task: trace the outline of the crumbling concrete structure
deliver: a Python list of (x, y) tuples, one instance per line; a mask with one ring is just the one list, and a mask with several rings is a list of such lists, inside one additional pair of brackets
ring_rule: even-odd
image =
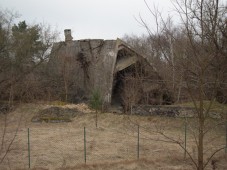
[[(98, 90), (101, 94), (103, 101), (110, 104), (114, 102), (125, 103), (122, 95), (135, 92), (135, 89), (139, 94), (134, 102), (134, 103), (161, 104), (169, 101), (170, 100), (167, 94), (167, 90), (164, 85), (161, 78), (150, 63), (148, 63), (145, 57), (124, 42), (120, 39), (114, 40), (92, 39), (77, 40), (73, 42), (70, 30), (65, 30), (65, 42), (60, 42), (55, 44), (52, 51), (52, 56), (50, 60), (55, 69), (59, 67), (58, 72), (65, 74), (64, 80), (73, 80), (72, 85), (74, 87), (72, 91), (76, 92), (83, 91), (83, 95), (89, 97), (94, 90)], [(128, 76), (128, 85), (132, 87), (131, 91), (127, 92), (128, 88), (126, 85), (125, 81)], [(125, 97), (126, 98), (135, 97), (133, 94)], [(137, 78), (137, 85), (133, 82)], [(62, 66), (58, 66), (60, 62)], [(74, 94), (76, 97), (77, 93)]]

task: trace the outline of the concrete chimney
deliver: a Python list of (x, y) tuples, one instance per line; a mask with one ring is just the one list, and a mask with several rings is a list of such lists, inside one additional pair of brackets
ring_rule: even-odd
[(71, 29), (65, 29), (64, 32), (65, 38), (65, 42), (68, 42), (72, 41), (73, 37), (71, 35)]

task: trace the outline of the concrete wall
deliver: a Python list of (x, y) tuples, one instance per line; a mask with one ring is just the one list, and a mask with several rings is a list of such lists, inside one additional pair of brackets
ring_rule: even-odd
[[(62, 42), (55, 44), (53, 50), (51, 59), (48, 63), (52, 63), (52, 69), (61, 74), (63, 67), (67, 70), (71, 78), (76, 84), (75, 88), (79, 88), (83, 89), (88, 97), (93, 90), (99, 90), (103, 98), (106, 102), (110, 102), (111, 98), (112, 86), (113, 78), (113, 74), (115, 67), (115, 63), (117, 55), (117, 40), (107, 40), (105, 41), (101, 39), (92, 40), (86, 39), (87, 40), (70, 41), (66, 42)], [(68, 63), (64, 65), (65, 61)]]
[[(162, 92), (165, 89), (162, 83), (158, 83), (161, 79), (157, 73), (151, 65), (139, 54), (121, 40), (119, 39), (115, 40), (89, 39), (73, 41), (69, 39), (66, 40), (68, 41), (56, 43), (53, 48), (51, 58), (49, 62), (50, 67), (52, 72), (54, 73), (62, 79), (61, 81), (68, 81), (67, 84), (70, 88), (70, 92), (76, 97), (78, 92), (78, 90), (83, 92), (86, 97), (89, 98), (94, 90), (98, 90), (100, 93), (104, 102), (111, 103), (113, 87), (115, 90), (114, 81), (119, 81), (116, 76), (119, 71), (124, 71), (131, 66), (140, 63), (140, 67), (147, 71), (145, 71), (146, 79), (143, 80), (142, 91), (146, 94), (146, 98), (153, 97), (152, 95), (156, 89), (161, 89)], [(140, 99), (147, 104), (152, 104), (153, 100), (146, 99)], [(118, 99), (120, 102), (122, 95), (121, 97), (122, 90), (119, 94)], [(163, 94), (158, 91), (160, 95), (161, 100), (163, 98)], [(158, 104), (162, 104), (164, 102), (158, 100)], [(60, 85), (65, 87), (65, 82)], [(70, 33), (66, 35), (70, 37)], [(121, 89), (125, 87), (117, 87)], [(156, 104), (158, 99), (155, 99)], [(141, 93), (142, 97), (145, 95)], [(154, 98), (158, 98), (155, 95)]]

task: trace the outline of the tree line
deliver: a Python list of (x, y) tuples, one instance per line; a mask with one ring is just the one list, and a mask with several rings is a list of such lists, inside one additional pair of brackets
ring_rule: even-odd
[(48, 81), (49, 77), (47, 76), (46, 65), (49, 59), (50, 55), (51, 49), (58, 36), (57, 31), (53, 31), (49, 25), (43, 24), (27, 24), (26, 21), (21, 21), (16, 24), (16, 19), (19, 19), (17, 14), (7, 10), (2, 10), (0, 13), (0, 99), (3, 100), (8, 101), (10, 106), (14, 100), (21, 101), (29, 102), (37, 99), (41, 99), (46, 98), (49, 86), (48, 87), (49, 82)]
[[(151, 8), (148, 3), (144, 1), (151, 15), (154, 19), (156, 27), (152, 29), (140, 15), (137, 21), (147, 30), (147, 35), (141, 37), (128, 35), (123, 39), (145, 56), (157, 71), (173, 95), (175, 102), (191, 101), (195, 109), (197, 125), (193, 131), (197, 148), (197, 159), (192, 158), (189, 150), (187, 153), (195, 167), (199, 170), (204, 170), (215, 154), (226, 147), (221, 146), (217, 146), (214, 151), (210, 156), (205, 155), (204, 147), (204, 138), (211, 129), (216, 127), (217, 125), (210, 124), (209, 115), (212, 106), (215, 101), (222, 103), (227, 103), (227, 6), (221, 0), (178, 0), (173, 4), (176, 14), (165, 19), (156, 7)], [(16, 24), (15, 21), (18, 16), (10, 11), (0, 11), (0, 100), (7, 101), (10, 106), (15, 100), (19, 101), (30, 102), (36, 100), (51, 100), (56, 99), (65, 100), (69, 100), (70, 96), (67, 94), (74, 85), (75, 80), (71, 81), (70, 76), (71, 69), (67, 70), (71, 61), (64, 60), (60, 65), (60, 69), (49, 66), (48, 63), (53, 45), (57, 37), (57, 33), (51, 30), (50, 26), (39, 24), (30, 25), (23, 21)], [(172, 18), (176, 15), (180, 23), (174, 24), (175, 20)], [(173, 137), (168, 137), (169, 140), (176, 142)]]
[[(193, 158), (190, 151), (183, 146), (177, 139), (172, 136), (166, 136), (163, 132), (162, 135), (170, 141), (179, 145), (187, 154), (196, 169), (201, 170), (205, 169), (209, 163), (218, 152), (226, 148), (226, 146), (217, 146), (208, 149), (213, 151), (209, 156), (206, 152), (207, 147), (204, 141), (210, 131), (217, 126), (226, 124), (226, 119), (211, 123), (209, 116), (214, 102), (227, 103), (227, 6), (226, 2), (218, 0), (177, 0), (173, 2), (174, 9), (175, 13), (165, 18), (156, 6), (152, 8), (148, 1), (144, 0), (146, 6), (151, 16), (154, 20), (155, 27), (151, 27), (140, 15), (137, 20), (147, 31), (147, 35), (139, 37), (137, 36), (125, 36), (125, 40), (138, 50), (145, 54), (152, 65), (157, 69), (159, 74), (162, 76), (170, 91), (174, 94), (174, 98), (176, 102), (190, 101), (195, 109), (195, 117), (196, 126), (189, 126), (193, 133), (194, 139), (197, 149), (197, 158)], [(222, 116), (226, 117), (226, 110), (222, 109)], [(215, 169), (214, 164), (212, 169)]]

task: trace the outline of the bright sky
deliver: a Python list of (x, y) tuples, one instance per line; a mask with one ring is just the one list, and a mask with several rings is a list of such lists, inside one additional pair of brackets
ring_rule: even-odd
[[(53, 28), (57, 27), (57, 29), (61, 32), (60, 36), (62, 40), (64, 38), (63, 29), (71, 29), (74, 40), (77, 39), (97, 38), (102, 39), (116, 39), (117, 37), (121, 38), (126, 34), (131, 34), (140, 35), (146, 33), (146, 31), (134, 18), (139, 18), (139, 14), (148, 22), (152, 25), (152, 18), (143, 0), (0, 0), (0, 9), (7, 9), (15, 11), (21, 13), (20, 21), (24, 20), (28, 23), (45, 23), (50, 24)], [(157, 5), (164, 13), (168, 14), (173, 9), (172, 7), (171, 0), (147, 0), (147, 2), (152, 8), (153, 4)]]

